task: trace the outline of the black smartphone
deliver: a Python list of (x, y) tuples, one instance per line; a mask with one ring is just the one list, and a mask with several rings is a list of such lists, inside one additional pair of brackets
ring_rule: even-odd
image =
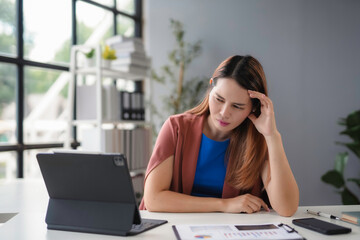
[(292, 222), (295, 225), (309, 229), (320, 233), (330, 235), (347, 233), (351, 232), (351, 228), (349, 228), (338, 225), (314, 218), (303, 218), (301, 219), (293, 219)]

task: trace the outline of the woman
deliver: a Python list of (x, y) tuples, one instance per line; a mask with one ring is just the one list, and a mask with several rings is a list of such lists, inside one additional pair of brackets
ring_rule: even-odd
[(182, 114), (171, 116), (164, 124), (157, 139), (147, 170), (145, 178), (144, 196), (140, 209), (163, 212), (212, 212), (216, 211), (234, 213), (244, 212), (249, 213), (257, 212), (262, 208), (269, 211), (269, 207), (264, 200), (267, 195), (272, 208), (279, 214), (283, 216), (291, 216), (296, 212), (299, 200), (299, 191), (284, 151), (281, 136), (276, 127), (272, 101), (267, 96), (267, 89), (265, 76), (261, 64), (254, 58), (250, 56), (232, 56), (221, 63), (215, 71), (210, 81), (210, 86), (204, 99), (198, 106)]

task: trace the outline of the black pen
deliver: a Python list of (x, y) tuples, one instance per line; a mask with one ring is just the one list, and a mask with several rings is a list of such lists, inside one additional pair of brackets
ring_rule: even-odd
[(309, 210), (305, 210), (307, 211), (307, 213), (318, 216), (327, 217), (325, 218), (340, 220), (340, 218), (336, 216), (329, 214), (318, 211), (318, 212), (313, 211)]

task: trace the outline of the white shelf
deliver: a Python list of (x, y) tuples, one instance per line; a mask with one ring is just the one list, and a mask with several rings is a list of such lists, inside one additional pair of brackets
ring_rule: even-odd
[[(150, 125), (150, 123), (146, 121), (126, 120), (112, 121), (108, 121), (104, 120), (106, 121), (102, 121), (102, 124), (111, 124), (115, 125), (128, 124), (141, 125), (143, 126)], [(97, 125), (98, 123), (98, 121), (94, 119), (95, 120), (76, 120), (72, 121), (72, 125), (88, 124), (89, 125)]]
[[(137, 80), (144, 81), (148, 77), (147, 75), (131, 73), (122, 71), (112, 68), (103, 67), (103, 61), (101, 54), (101, 45), (77, 45), (72, 47), (71, 52), (71, 61), (70, 67), (71, 79), (69, 85), (68, 103), (69, 107), (68, 127), (67, 134), (67, 139), (64, 147), (69, 148), (72, 141), (73, 131), (74, 131), (73, 126), (90, 125), (100, 131), (107, 125), (112, 125), (116, 128), (132, 128), (135, 126), (150, 126), (150, 123), (142, 120), (126, 120), (106, 121), (101, 114), (96, 116), (96, 119), (86, 120), (74, 120), (75, 92), (76, 87), (75, 81), (76, 75), (94, 75), (96, 78), (96, 104), (95, 108), (97, 113), (101, 113), (103, 104), (102, 103), (102, 78), (107, 77), (132, 81)], [(78, 56), (79, 52), (85, 52), (92, 48), (95, 49), (95, 66), (91, 67), (80, 66)], [(98, 139), (100, 146), (103, 139)]]
[[(121, 79), (132, 80), (136, 80), (143, 79), (147, 76), (140, 75), (137, 75), (135, 74), (117, 70), (116, 69), (108, 68), (101, 67), (101, 73), (103, 77), (117, 78)], [(80, 67), (82, 68), (78, 68), (75, 70), (75, 74), (86, 75), (96, 75), (98, 70), (98, 68), (96, 67)]]

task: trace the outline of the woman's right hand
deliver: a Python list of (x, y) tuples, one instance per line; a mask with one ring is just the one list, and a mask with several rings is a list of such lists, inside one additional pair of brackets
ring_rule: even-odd
[(260, 198), (250, 194), (245, 194), (233, 198), (223, 199), (223, 212), (232, 213), (241, 213), (239, 212), (248, 213), (252, 213), (260, 211), (261, 207), (263, 207), (266, 211), (270, 211), (270, 210), (266, 203)]

